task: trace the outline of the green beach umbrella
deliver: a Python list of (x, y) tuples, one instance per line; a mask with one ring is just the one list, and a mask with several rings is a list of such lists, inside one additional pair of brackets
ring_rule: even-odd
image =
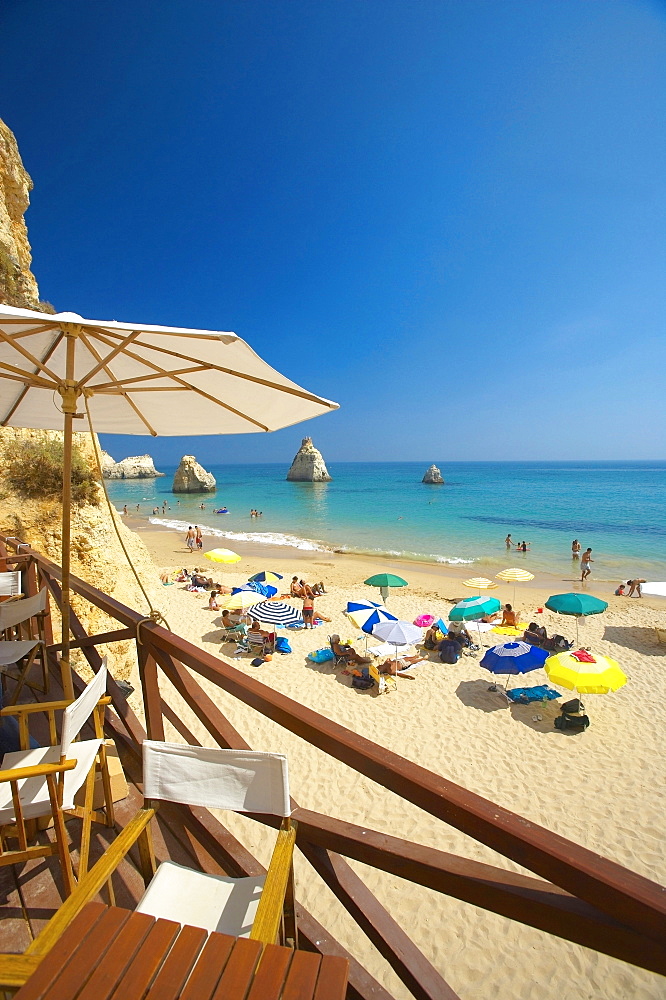
[(388, 573), (381, 573), (373, 576), (364, 581), (364, 584), (380, 588), (381, 595), (384, 601), (388, 600), (389, 588), (394, 587), (402, 587), (408, 585), (407, 581), (396, 575)]
[(565, 594), (552, 595), (546, 602), (545, 606), (553, 612), (576, 617), (576, 641), (578, 644), (578, 618), (590, 615), (603, 613), (608, 607), (608, 603), (587, 594), (570, 592)]
[[(501, 606), (499, 601), (495, 598), (478, 596), (464, 599), (456, 604), (451, 610), (449, 614), (449, 621), (454, 622), (478, 621), (487, 615), (493, 614), (499, 610)], [(478, 628), (479, 640), (479, 645), (483, 646), (480, 627)]]

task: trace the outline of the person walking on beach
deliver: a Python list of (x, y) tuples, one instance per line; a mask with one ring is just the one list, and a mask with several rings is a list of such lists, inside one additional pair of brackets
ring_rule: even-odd
[(127, 515), (128, 513), (128, 508), (126, 503), (123, 508), (123, 514)]
[(580, 542), (575, 538), (572, 543), (571, 549), (572, 553), (572, 557), (575, 561), (579, 559), (581, 550), (581, 546)]
[(200, 551), (203, 547), (203, 543), (202, 532), (199, 526), (195, 526), (195, 532), (196, 548)]
[(508, 534), (505, 540), (506, 547), (507, 551), (511, 549), (513, 544), (511, 536), (511, 534)]
[(591, 555), (592, 550), (589, 546), (582, 555), (581, 566), (581, 583), (591, 574), (591, 563), (595, 560), (592, 560)]
[(185, 539), (187, 547), (192, 551), (193, 551), (196, 544), (196, 534), (192, 526), (190, 525), (186, 533)]

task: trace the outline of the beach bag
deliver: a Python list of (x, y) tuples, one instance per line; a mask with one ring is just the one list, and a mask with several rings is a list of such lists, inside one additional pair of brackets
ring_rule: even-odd
[(287, 654), (292, 652), (291, 647), (287, 638), (282, 636), (276, 637), (275, 646), (275, 650), (280, 653)]
[(352, 676), (351, 687), (362, 690), (366, 690), (370, 688), (374, 685), (375, 681), (367, 675), (358, 676)]
[(256, 658), (255, 658), (251, 661), (251, 665), (254, 667), (258, 667), (262, 666), (264, 662), (263, 658), (259, 657)]
[(584, 710), (584, 706), (580, 699), (575, 698), (568, 701), (560, 706), (560, 712), (567, 714), (576, 714)]
[(316, 650), (308, 654), (307, 658), (311, 661), (317, 663), (322, 663), (335, 659), (333, 651), (329, 648)]
[(568, 651), (574, 644), (569, 642), (561, 635), (554, 635), (551, 640), (553, 649), (558, 652), (563, 651)]
[(573, 715), (563, 714), (554, 720), (555, 728), (565, 731), (583, 731), (589, 726), (590, 722), (588, 715)]

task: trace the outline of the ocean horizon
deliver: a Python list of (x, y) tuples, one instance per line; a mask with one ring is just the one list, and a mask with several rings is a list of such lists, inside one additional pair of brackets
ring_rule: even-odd
[[(429, 486), (420, 482), (427, 466), (423, 462), (329, 463), (330, 483), (287, 483), (285, 463), (206, 465), (217, 481), (216, 491), (203, 494), (172, 494), (171, 487), (176, 465), (159, 467), (165, 476), (154, 479), (106, 481), (114, 506), (176, 530), (185, 530), (189, 523), (198, 524), (207, 537), (288, 546), (311, 551), (341, 551), (451, 565), (470, 566), (471, 575), (489, 575), (508, 565), (521, 565), (537, 574), (570, 572), (572, 539), (593, 550), (593, 580), (613, 580), (637, 576), (652, 580), (666, 578), (666, 461), (562, 462), (438, 462), (446, 484)], [(527, 541), (529, 552), (507, 551), (504, 540), (508, 532), (516, 543)], [(263, 511), (261, 517), (250, 517), (250, 509)], [(228, 507), (228, 514), (214, 513), (221, 507)]]

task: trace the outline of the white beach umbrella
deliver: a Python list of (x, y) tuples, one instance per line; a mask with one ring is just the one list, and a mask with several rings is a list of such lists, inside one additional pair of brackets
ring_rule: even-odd
[(395, 647), (396, 661), (396, 674), (397, 672), (398, 647), (412, 645), (421, 640), (423, 635), (422, 629), (409, 622), (399, 620), (383, 622), (375, 626), (372, 631), (373, 635)]
[(69, 659), (69, 606), (72, 431), (76, 430), (123, 434), (186, 435), (268, 432), (306, 420), (337, 408), (335, 403), (310, 393), (269, 366), (235, 333), (220, 332), (85, 319), (74, 313), (47, 314), (0, 304), (0, 426), (64, 430), (62, 585), (62, 643), (61, 666), (65, 697), (73, 698)]

